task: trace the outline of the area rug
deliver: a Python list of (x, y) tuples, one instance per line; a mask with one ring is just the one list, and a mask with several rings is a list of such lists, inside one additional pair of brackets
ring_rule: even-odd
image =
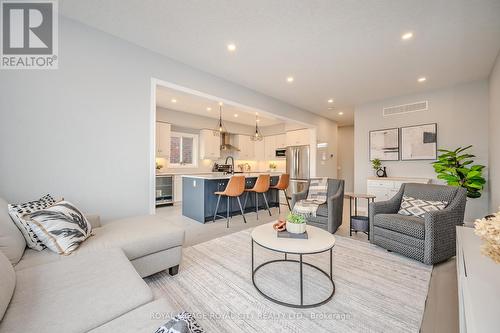
[[(336, 288), (333, 298), (324, 305), (309, 309), (297, 309), (278, 305), (264, 298), (253, 286), (251, 278), (251, 230), (245, 230), (186, 248), (179, 273), (174, 278), (163, 272), (145, 279), (157, 298), (165, 297), (180, 311), (190, 311), (208, 332), (418, 332), (421, 324), (432, 268), (420, 263), (386, 251), (372, 244), (337, 236), (333, 254), (333, 278)], [(299, 266), (295, 263), (278, 263), (263, 267), (256, 275), (255, 279), (260, 288), (274, 297), (289, 302), (299, 302)], [(322, 299), (332, 291), (326, 276), (310, 268), (304, 268), (304, 301), (312, 303)], [(304, 260), (329, 271), (329, 257), (328, 253), (304, 256)], [(256, 245), (255, 250), (256, 265), (266, 260), (282, 258), (282, 255), (271, 252)]]

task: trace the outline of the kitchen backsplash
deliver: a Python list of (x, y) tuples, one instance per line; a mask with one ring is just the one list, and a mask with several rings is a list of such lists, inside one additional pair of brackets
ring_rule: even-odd
[[(214, 162), (221, 164), (225, 163), (225, 157), (215, 161), (209, 160), (198, 160), (198, 168), (166, 168), (167, 162), (164, 158), (156, 158), (156, 163), (163, 166), (158, 172), (187, 173), (200, 173), (211, 172)], [(235, 160), (235, 170), (240, 171), (237, 165), (248, 163), (251, 169), (250, 171), (254, 171), (263, 172), (270, 171), (270, 163), (276, 164), (276, 172), (284, 172), (286, 169), (286, 164), (285, 160), (265, 161), (261, 161)]]

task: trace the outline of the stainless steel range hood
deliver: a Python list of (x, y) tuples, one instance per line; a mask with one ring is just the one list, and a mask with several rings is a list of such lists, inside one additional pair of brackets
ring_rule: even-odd
[(231, 137), (230, 133), (224, 132), (221, 135), (221, 144), (220, 149), (223, 151), (239, 151), (241, 150), (237, 147), (233, 146), (230, 142), (230, 137)]

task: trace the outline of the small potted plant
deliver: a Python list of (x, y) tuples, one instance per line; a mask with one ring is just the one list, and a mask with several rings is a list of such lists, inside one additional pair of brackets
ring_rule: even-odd
[(289, 213), (286, 220), (286, 230), (291, 233), (298, 234), (304, 233), (306, 230), (306, 220), (304, 216), (297, 214), (293, 213)]
[(276, 171), (277, 167), (277, 164), (273, 162), (270, 162), (269, 165), (270, 170), (272, 171)]
[(382, 167), (382, 164), (380, 159), (377, 158), (372, 160), (372, 167), (378, 177), (387, 177), (386, 167)]

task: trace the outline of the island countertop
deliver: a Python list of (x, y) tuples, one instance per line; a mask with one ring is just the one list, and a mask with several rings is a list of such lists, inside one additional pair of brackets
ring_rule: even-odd
[[(206, 174), (200, 174), (182, 175), (183, 178), (192, 178), (208, 180), (220, 180), (229, 179), (234, 175), (232, 174), (212, 173), (208, 173)], [(250, 172), (252, 173), (237, 173), (233, 174), (236, 176), (239, 175), (244, 176), (247, 178), (256, 178), (261, 174), (268, 174), (271, 176), (278, 176), (282, 174), (283, 173), (275, 172), (258, 172), (260, 173), (254, 172)]]
[[(182, 214), (185, 216), (201, 223), (214, 220), (215, 210), (219, 201), (218, 215), (225, 216), (241, 215), (240, 207), (237, 199), (226, 197), (222, 201), (217, 193), (225, 190), (232, 175), (230, 174), (225, 175), (221, 173), (204, 173), (206, 174), (188, 175), (182, 175)], [(257, 193), (250, 195), (246, 192), (242, 194), (240, 199), (248, 199), (243, 205), (242, 209), (246, 212), (255, 212), (261, 209), (266, 209), (265, 204), (265, 200), (261, 200), (263, 195), (266, 197), (270, 207), (279, 207), (279, 195), (278, 190), (270, 188), (264, 195), (262, 193), (259, 201), (256, 197)], [(238, 173), (234, 174), (245, 176), (245, 188), (250, 188), (254, 187), (257, 179), (260, 174), (266, 174), (270, 175), (270, 185), (277, 185), (280, 173), (262, 172), (264, 173)], [(217, 220), (221, 216), (216, 216)]]

